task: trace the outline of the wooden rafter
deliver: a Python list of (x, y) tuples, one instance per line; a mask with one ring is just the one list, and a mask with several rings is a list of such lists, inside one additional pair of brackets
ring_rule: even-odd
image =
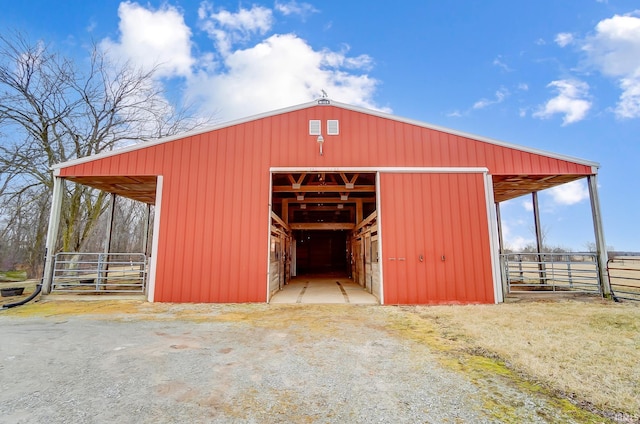
[(353, 230), (356, 224), (348, 223), (291, 223), (290, 226), (292, 230)]
[(355, 183), (358, 178), (360, 174), (357, 173), (353, 175), (354, 176), (350, 179), (348, 179), (346, 174), (344, 173), (340, 173), (340, 175), (342, 179), (345, 184), (355, 184)]
[(301, 201), (294, 199), (282, 199), (290, 204), (299, 203), (322, 203), (327, 204), (334, 203), (338, 204), (359, 203), (373, 203), (376, 201), (375, 197), (352, 198), (347, 200), (342, 200), (336, 197), (331, 198), (309, 197), (305, 197), (305, 199)]
[(294, 189), (299, 187), (302, 185), (305, 178), (307, 174), (306, 173), (302, 173), (296, 180), (293, 175), (294, 174), (287, 174), (287, 177), (291, 183), (292, 188)]
[(317, 186), (311, 185), (301, 186), (299, 189), (294, 189), (290, 186), (273, 186), (273, 193), (298, 192), (325, 192), (338, 193), (342, 192), (347, 191), (351, 193), (356, 192), (375, 192), (375, 185), (364, 185), (356, 186), (355, 185), (353, 189), (349, 189), (344, 186), (332, 185)]

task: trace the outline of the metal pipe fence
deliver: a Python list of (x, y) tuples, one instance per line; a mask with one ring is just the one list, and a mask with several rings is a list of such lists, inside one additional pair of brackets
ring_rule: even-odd
[(509, 293), (522, 292), (572, 292), (601, 293), (597, 257), (596, 253), (510, 253), (500, 255), (503, 276)]
[(147, 269), (147, 263), (146, 256), (141, 253), (84, 253), (62, 252), (55, 255), (51, 288), (52, 292), (79, 292), (87, 294), (119, 293), (140, 294), (145, 292)]
[(612, 291), (614, 298), (628, 300), (640, 301), (640, 256), (621, 256), (610, 258), (607, 263), (607, 271)]

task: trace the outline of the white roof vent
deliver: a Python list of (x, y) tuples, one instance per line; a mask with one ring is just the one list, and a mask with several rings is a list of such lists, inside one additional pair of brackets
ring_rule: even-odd
[(327, 135), (339, 135), (339, 121), (337, 120), (328, 120), (327, 123)]
[(309, 135), (316, 136), (317, 136), (321, 135), (321, 120), (309, 120)]

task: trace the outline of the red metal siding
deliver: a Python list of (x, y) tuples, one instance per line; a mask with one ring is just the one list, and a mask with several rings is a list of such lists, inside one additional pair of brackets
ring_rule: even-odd
[(160, 224), (155, 299), (159, 301), (184, 302), (253, 302), (266, 300), (266, 253), (269, 209), (269, 143), (264, 141), (264, 123), (257, 122), (227, 129), (222, 133), (212, 132), (63, 169), (60, 175), (164, 175)]
[[(543, 158), (536, 154), (497, 145), (385, 118), (330, 106), (317, 106), (267, 118), (273, 123), (271, 158), (271, 166), (331, 166), (352, 167), (361, 166), (444, 167), (487, 167), (493, 175), (532, 174), (570, 174), (587, 175), (592, 173), (591, 167), (553, 158)], [(309, 119), (321, 119), (325, 131), (326, 119), (336, 119), (340, 120), (340, 136), (325, 136), (324, 155), (319, 157), (316, 136), (308, 136), (308, 123)]]
[[(270, 167), (471, 167), (488, 167), (491, 174), (592, 174), (591, 167), (508, 148), (406, 123), (332, 106), (316, 106), (264, 118), (67, 167), (60, 169), (60, 176), (162, 175), (164, 179), (159, 237), (156, 289), (156, 300), (179, 302), (249, 302), (266, 300), (267, 256)], [(467, 290), (457, 286), (463, 279), (457, 273), (452, 286), (398, 287), (395, 297), (403, 302), (419, 303), (411, 300), (415, 295), (423, 303), (435, 291), (437, 299), (452, 299), (453, 293), (463, 299), (489, 302), (492, 298), (471, 282)], [(452, 207), (476, 208), (477, 204), (462, 198), (446, 198), (446, 203), (427, 218), (449, 226), (448, 219), (469, 226), (468, 217), (457, 218)], [(321, 119), (325, 134), (327, 119), (339, 119), (340, 136), (325, 135), (324, 155), (320, 156), (316, 137), (307, 135), (309, 119)], [(454, 184), (444, 177), (436, 183), (424, 176), (416, 179), (416, 184), (426, 184), (425, 177), (434, 188), (440, 181), (457, 191), (462, 185)], [(433, 190), (424, 193), (417, 189), (406, 189), (418, 196), (430, 196)], [(433, 199), (425, 197), (421, 206), (424, 214)], [(384, 237), (394, 237), (395, 230), (383, 227)], [(424, 270), (431, 282), (436, 269)], [(441, 239), (444, 247), (451, 248), (449, 240)], [(485, 234), (473, 234), (479, 240), (486, 240)], [(414, 237), (400, 228), (402, 237)], [(383, 206), (396, 200), (386, 197)], [(411, 278), (420, 276), (411, 268)], [(456, 194), (434, 191), (442, 196)], [(446, 268), (437, 273), (455, 272)], [(438, 281), (447, 275), (437, 274)]]
[(484, 179), (482, 174), (392, 174), (382, 173), (380, 179), (381, 210), (380, 214), (384, 284), (384, 302), (388, 304), (489, 303), (494, 303), (493, 283)]

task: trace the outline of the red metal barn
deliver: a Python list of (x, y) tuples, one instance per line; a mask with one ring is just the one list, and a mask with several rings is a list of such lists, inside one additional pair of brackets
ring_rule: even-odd
[[(63, 179), (155, 205), (153, 240), (147, 286), (148, 300), (163, 302), (264, 302), (294, 275), (344, 272), (386, 304), (492, 303), (501, 301), (503, 294), (499, 261), (500, 249), (496, 203), (582, 178), (589, 178), (596, 235), (600, 234), (594, 163), (484, 138), (322, 99), (305, 104), (228, 123), (207, 130), (181, 135), (59, 164), (54, 170), (56, 184), (48, 240), (49, 246), (48, 269), (51, 273)], [(45, 291), (51, 289), (51, 277), (45, 281)]]

